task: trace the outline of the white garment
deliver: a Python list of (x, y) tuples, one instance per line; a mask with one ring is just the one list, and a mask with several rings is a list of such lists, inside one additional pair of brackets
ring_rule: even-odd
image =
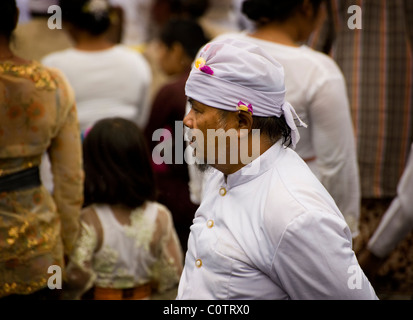
[[(152, 202), (144, 212), (140, 212), (137, 218), (142, 221), (134, 226), (135, 230), (131, 229), (128, 234), (128, 228), (118, 222), (109, 206), (105, 205), (95, 205), (94, 209), (102, 226), (103, 234), (103, 238), (102, 245), (99, 251), (95, 253), (93, 270), (94, 268), (96, 275), (95, 285), (106, 287), (110, 279), (110, 283), (121, 283), (126, 276), (129, 282), (133, 278), (133, 284), (136, 285), (147, 283), (151, 280), (150, 271), (152, 266), (157, 259), (149, 253), (149, 244), (152, 239), (155, 226), (155, 222), (158, 211), (157, 206)], [(116, 259), (109, 261), (112, 252), (116, 254)], [(103, 263), (111, 268), (102, 268)]]
[(118, 45), (106, 50), (96, 51), (82, 51), (73, 48), (50, 54), (41, 61), (44, 65), (57, 68), (63, 71), (67, 77), (75, 92), (80, 127), (82, 134), (98, 120), (109, 117), (122, 117), (133, 121), (143, 128), (146, 124), (149, 116), (150, 88), (152, 77), (150, 66), (142, 54), (122, 45)]
[[(101, 248), (94, 255), (94, 263), (93, 268), (96, 273), (95, 285), (105, 287), (110, 283), (118, 284), (127, 281), (136, 286), (150, 282), (151, 278), (151, 268), (157, 259), (150, 253), (149, 246), (155, 230), (155, 223), (159, 209), (155, 203), (150, 203), (145, 211), (139, 213), (134, 217), (135, 212), (131, 214), (131, 219), (137, 220), (132, 222), (132, 226), (126, 226), (119, 223), (109, 206), (105, 205), (95, 205), (94, 209), (102, 226), (103, 234), (103, 239)], [(139, 219), (139, 223), (135, 223)]]
[[(94, 285), (105, 288), (130, 288), (151, 282), (158, 285), (158, 290), (162, 292), (178, 283), (181, 270), (182, 252), (170, 212), (166, 207), (156, 202), (146, 202), (146, 206), (134, 209), (130, 215), (130, 224), (121, 224), (116, 218), (110, 206), (101, 204), (91, 206), (98, 217), (98, 221), (87, 222), (82, 218), (80, 233), (70, 257), (70, 261), (67, 268), (68, 280), (75, 289), (68, 292), (65, 296), (70, 299), (77, 299)], [(102, 229), (102, 243), (98, 251), (96, 251), (98, 244), (98, 229)]]
[(110, 4), (114, 6), (119, 6), (123, 9), (124, 17), (123, 29), (122, 42), (127, 45), (137, 45), (142, 44), (148, 41), (149, 34), (149, 30), (151, 19), (151, 11), (154, 1), (155, 0), (109, 0)]
[[(301, 158), (291, 148), (285, 148), (278, 142), (257, 159), (237, 172), (228, 176), (226, 182), (222, 173), (215, 170), (206, 183), (204, 197), (200, 206), (195, 215), (189, 239), (184, 268), (178, 290), (178, 299), (377, 299), (374, 291), (358, 264), (352, 245), (351, 233), (339, 210), (328, 193)], [(352, 275), (357, 270), (357, 282), (354, 288)], [(258, 174), (249, 174), (257, 169), (259, 165)]]
[(376, 230), (368, 244), (368, 248), (376, 257), (386, 258), (402, 239), (408, 235), (413, 229), (413, 144), (412, 144), (409, 158), (405, 169), (398, 185), (397, 191), (397, 195), (382, 218), (378, 228)]
[(235, 9), (233, 5), (233, 0), (211, 0), (208, 8), (202, 17), (200, 17), (200, 23), (205, 31), (205, 32), (210, 39), (224, 33), (231, 32), (235, 32), (241, 30), (241, 28), (238, 23)]
[(27, 22), (31, 20), (31, 16), (29, 6), (29, 0), (16, 0), (16, 4), (19, 9), (19, 24), (22, 24)]
[(336, 63), (331, 58), (304, 45), (300, 47), (292, 47), (254, 38), (244, 32), (227, 34), (217, 37), (213, 41), (230, 38), (235, 38), (253, 43), (261, 47), (275, 59), (283, 65), (285, 74), (286, 99), (293, 107), (302, 121), (307, 124), (309, 128), (299, 127), (300, 140), (295, 150), (307, 163), (332, 196), (343, 214), (355, 238), (359, 231), (358, 225), (360, 213), (360, 187), (355, 140), (345, 82), (343, 75)]

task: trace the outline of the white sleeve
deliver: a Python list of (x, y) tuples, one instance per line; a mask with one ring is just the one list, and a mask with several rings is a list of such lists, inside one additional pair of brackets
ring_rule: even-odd
[(359, 229), (358, 225), (360, 213), (360, 186), (355, 138), (345, 84), (344, 78), (338, 75), (319, 84), (311, 100), (312, 101), (309, 113), (312, 136), (312, 142), (315, 150), (318, 175), (319, 179), (332, 196), (343, 215), (352, 233), (353, 237), (357, 236)]
[(376, 257), (386, 258), (397, 245), (407, 234), (413, 230), (413, 144), (412, 146), (410, 156), (406, 167), (398, 185), (396, 198), (392, 202), (382, 219), (379, 225), (368, 244), (368, 248)]
[(351, 235), (349, 230), (342, 218), (328, 213), (303, 213), (288, 224), (280, 241), (272, 263), (270, 278), (282, 287), (291, 299), (298, 300), (310, 299), (315, 300), (333, 299), (342, 300), (348, 299), (363, 300), (377, 299), (375, 292), (359, 265), (355, 254), (352, 248)]
[(140, 98), (138, 118), (137, 121), (138, 126), (143, 130), (144, 130), (149, 120), (150, 115), (151, 111), (151, 95), (152, 75), (152, 71), (149, 64), (143, 56), (139, 53), (140, 57), (139, 74), (142, 80), (142, 86), (139, 94)]

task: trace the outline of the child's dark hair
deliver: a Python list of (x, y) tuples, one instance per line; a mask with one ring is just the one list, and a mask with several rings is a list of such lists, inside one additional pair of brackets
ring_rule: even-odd
[(0, 34), (4, 36), (8, 39), (10, 39), (16, 25), (17, 11), (16, 1), (14, 0), (1, 0), (0, 3)]
[(160, 39), (166, 46), (171, 47), (175, 42), (180, 43), (183, 47), (186, 53), (190, 58), (194, 59), (199, 49), (210, 40), (206, 38), (206, 37), (202, 28), (194, 19), (186, 18), (177, 18), (169, 21), (163, 28), (160, 35)]
[(147, 200), (152, 201), (156, 200), (156, 191), (154, 175), (151, 165), (149, 153), (144, 136), (141, 130), (136, 124), (129, 120), (121, 118), (108, 118), (99, 121), (95, 124), (85, 138), (83, 145), (85, 179), (84, 186), (85, 206), (95, 203), (114, 205), (121, 204), (133, 208), (139, 207)]
[(210, 0), (180, 0), (182, 8), (182, 14), (186, 14), (190, 17), (194, 19), (197, 19), (203, 16), (208, 9), (210, 5)]
[[(303, 2), (305, 0), (245, 0), (242, 6), (242, 12), (250, 19), (257, 22), (270, 21), (278, 21), (282, 22), (289, 18), (294, 12)], [(324, 0), (310, 0), (314, 7), (314, 10), (317, 11)]]
[(107, 0), (99, 0), (99, 3), (106, 5), (101, 8), (96, 8), (94, 4), (96, 0), (60, 0), (60, 6), (62, 10), (62, 17), (63, 21), (69, 22), (78, 28), (87, 31), (93, 35), (98, 35), (102, 34), (108, 30), (111, 24), (110, 16), (112, 10)]

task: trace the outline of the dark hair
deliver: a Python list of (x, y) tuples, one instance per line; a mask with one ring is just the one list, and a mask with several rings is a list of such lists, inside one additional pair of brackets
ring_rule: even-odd
[(290, 146), (292, 142), (291, 133), (291, 129), (288, 125), (283, 115), (280, 117), (261, 117), (253, 116), (253, 120), (252, 129), (259, 129), (261, 134), (266, 135), (271, 143), (275, 143), (281, 138), (283, 137), (282, 144), (286, 146)]
[(160, 35), (160, 39), (166, 46), (170, 47), (176, 42), (180, 43), (183, 47), (186, 53), (190, 58), (194, 59), (199, 49), (210, 40), (206, 38), (206, 37), (202, 28), (195, 20), (191, 19), (182, 18), (180, 19), (173, 19), (168, 22), (163, 28)]
[(210, 0), (181, 0), (182, 12), (182, 14), (186, 14), (190, 17), (194, 19), (197, 19), (203, 16), (210, 6)]
[(112, 10), (109, 5), (107, 0), (100, 0), (106, 2), (108, 9), (105, 9), (94, 12), (87, 10), (88, 6), (94, 1), (92, 0), (60, 0), (60, 6), (62, 10), (62, 18), (63, 20), (72, 24), (78, 28), (87, 31), (93, 35), (98, 35), (102, 34), (108, 30), (111, 24), (110, 15)]
[[(282, 144), (288, 147), (292, 144), (291, 129), (288, 125), (283, 114), (279, 117), (261, 117), (253, 116), (253, 121), (251, 129), (259, 129), (261, 135), (265, 135), (272, 144), (274, 144), (282, 138)], [(217, 109), (220, 120), (224, 122), (227, 116), (231, 111)]]
[(87, 135), (83, 143), (83, 150), (85, 179), (84, 186), (85, 206), (95, 203), (100, 203), (112, 205), (121, 204), (134, 208), (141, 206), (147, 200), (154, 201), (156, 197), (156, 190), (154, 176), (144, 135), (137, 125), (129, 120), (121, 118), (107, 118), (97, 122)]
[(1, 0), (0, 3), (0, 34), (4, 36), (8, 39), (10, 39), (16, 25), (17, 11), (16, 1), (14, 0)]
[[(243, 2), (242, 8), (242, 12), (250, 19), (257, 22), (268, 21), (278, 21), (282, 22), (289, 18), (294, 12), (303, 2), (305, 0), (247, 0)], [(321, 4), (325, 0), (310, 0), (314, 7), (317, 12)]]
[(204, 14), (208, 9), (210, 5), (210, 0), (158, 0), (153, 4), (155, 5), (154, 10), (157, 7), (155, 6), (166, 5), (172, 15), (176, 16), (192, 18), (193, 19), (197, 19), (204, 15)]

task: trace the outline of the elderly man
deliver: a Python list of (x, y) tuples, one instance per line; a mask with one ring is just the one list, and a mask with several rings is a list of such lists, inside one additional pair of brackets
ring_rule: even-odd
[[(360, 267), (352, 248), (351, 233), (343, 217), (332, 198), (303, 161), (288, 145), (294, 147), (300, 137), (293, 118), (298, 118), (292, 106), (285, 101), (284, 74), (281, 65), (255, 45), (232, 39), (210, 43), (203, 48), (186, 84), (186, 93), (192, 106), (184, 121), (195, 137), (192, 142), (197, 160), (203, 167), (208, 165), (212, 168), (205, 186), (203, 199), (194, 219), (189, 239), (184, 269), (179, 286), (177, 299), (377, 299), (375, 292)], [(215, 133), (220, 129), (228, 133), (222, 141), (210, 148), (210, 140), (218, 140), (223, 133)], [(247, 146), (248, 158), (244, 153), (242, 145)]]

